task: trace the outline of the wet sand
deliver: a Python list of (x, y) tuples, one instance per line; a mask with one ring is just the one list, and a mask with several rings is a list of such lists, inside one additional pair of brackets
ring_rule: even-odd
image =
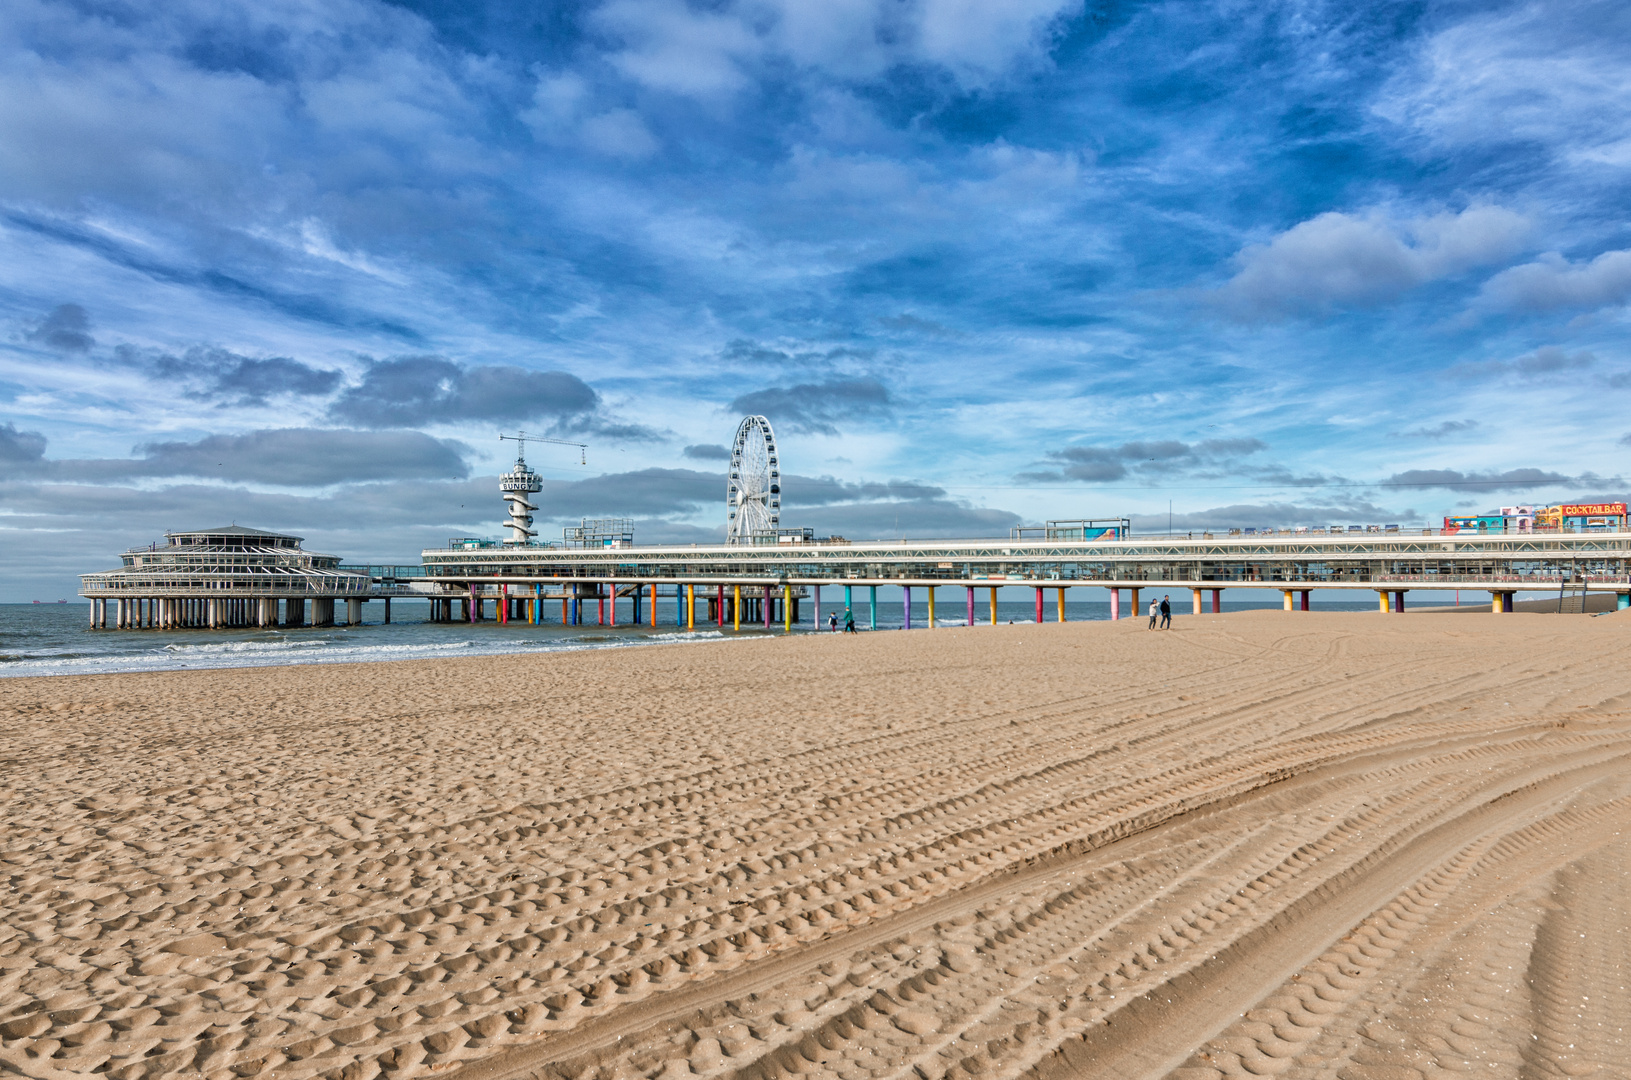
[(0, 930), (0, 1068), (29, 1076), (526, 1077), (621, 1080), (643, 1077), (1202, 1078), (1267, 1075), (1339, 1079), (1625, 1077), (1631, 1056), (1631, 618), (1515, 614), (1464, 619), (1271, 611), (1187, 618), (1162, 635), (1135, 621), (882, 633), (441, 661), (0, 681), (6, 892)]

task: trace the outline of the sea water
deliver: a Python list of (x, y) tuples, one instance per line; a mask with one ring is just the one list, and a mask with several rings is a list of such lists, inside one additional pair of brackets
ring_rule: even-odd
[[(620, 626), (562, 626), (557, 605), (545, 604), (545, 614), (556, 618), (535, 627), (521, 622), (431, 623), (428, 604), (395, 600), (391, 625), (382, 624), (383, 604), (376, 600), (365, 605), (362, 624), (354, 626), (219, 630), (91, 630), (87, 604), (0, 604), (0, 677), (382, 661), (610, 648), (659, 643), (755, 640), (783, 633), (780, 621), (771, 628), (745, 624), (740, 632), (704, 621), (706, 605), (699, 602), (696, 629), (675, 626), (675, 605), (669, 597), (659, 599), (657, 627), (628, 625), (632, 610), (626, 600), (619, 604)], [(813, 624), (810, 599), (803, 600), (794, 633), (827, 632), (830, 613), (844, 614), (841, 588), (824, 590), (820, 626)], [(936, 626), (962, 627), (967, 615), (962, 588), (944, 588), (938, 596)], [(1067, 601), (1068, 621), (1108, 621), (1109, 602)], [(1002, 600), (998, 604), (999, 624), (1034, 622), (1035, 602)], [(903, 604), (880, 599), (875, 617), (878, 632), (902, 629)], [(862, 587), (852, 608), (858, 631), (870, 633), (873, 622)], [(925, 627), (928, 606), (920, 588), (913, 593), (912, 626)], [(991, 620), (984, 588), (978, 591), (974, 618), (980, 626)], [(1232, 602), (1225, 596), (1225, 610), (1280, 607), (1276, 602)], [(1324, 603), (1320, 610), (1374, 610), (1374, 603)], [(1051, 623), (1058, 617), (1053, 594), (1045, 594), (1044, 618)], [(1188, 617), (1187, 594), (1174, 607), (1175, 619)], [(597, 606), (585, 602), (582, 614), (593, 621)], [(1135, 617), (1123, 606), (1123, 618)]]

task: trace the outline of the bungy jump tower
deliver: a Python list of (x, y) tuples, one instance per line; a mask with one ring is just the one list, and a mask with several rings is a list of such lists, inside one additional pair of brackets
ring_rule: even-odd
[(537, 534), (531, 527), (534, 522), (533, 512), (539, 508), (528, 497), (542, 490), (541, 476), (524, 462), (524, 442), (522, 442), (514, 468), (500, 477), (500, 487), (507, 504), (509, 516), (506, 525), (511, 534), (506, 541), (506, 546), (528, 546)]

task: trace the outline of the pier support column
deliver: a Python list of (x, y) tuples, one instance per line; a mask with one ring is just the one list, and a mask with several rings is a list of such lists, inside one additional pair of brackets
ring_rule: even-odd
[(1492, 613), (1510, 613), (1514, 611), (1515, 591), (1492, 592)]
[[(1631, 609), (1631, 593), (1622, 592), (1616, 594), (1616, 610), (1624, 610)], [(105, 624), (105, 612), (104, 614), (104, 626)]]
[(792, 595), (792, 586), (784, 583), (782, 600), (784, 633), (791, 633), (795, 614), (795, 605)]
[(1384, 590), (1379, 590), (1379, 611), (1382, 613), (1387, 613), (1391, 610), (1388, 591)]
[(877, 586), (870, 586), (869, 603), (869, 627), (872, 631), (877, 629)]
[(1221, 599), (1222, 589), (1211, 589), (1212, 596), (1211, 599), (1211, 607), (1212, 613), (1216, 614), (1221, 613)]
[(927, 629), (936, 629), (936, 587), (932, 586), (928, 586), (926, 590), (927, 594)]
[(694, 629), (695, 623), (695, 586), (689, 583), (685, 588), (685, 602), (686, 606), (685, 623), (688, 630)]
[(998, 625), (998, 587), (990, 587), (989, 592), (989, 613), (990, 625), (994, 626)]
[(1129, 617), (1136, 619), (1142, 614), (1142, 610), (1140, 606), (1140, 594), (1141, 590), (1137, 588), (1132, 588), (1128, 590), (1129, 594)]
[[(1065, 607), (1066, 593), (1066, 587), (1060, 587), (1057, 591), (1057, 602), (1056, 606), (1057, 616), (1057, 621), (1061, 623), (1066, 622), (1066, 611)], [(1117, 595), (1119, 599), (1119, 589)]]
[(733, 631), (739, 632), (741, 628), (742, 614), (742, 585), (733, 585), (732, 608)]
[(1114, 587), (1110, 589), (1110, 617), (1111, 621), (1119, 621), (1120, 617), (1120, 589)]
[[(819, 632), (821, 625), (821, 586), (818, 584), (812, 586), (813, 613), (812, 624)], [(720, 622), (723, 624), (723, 617)]]
[(615, 581), (608, 585), (609, 591), (609, 610), (608, 614), (609, 618), (608, 625), (613, 627), (617, 626), (616, 619), (617, 587)]
[(1283, 610), (1289, 612), (1294, 611), (1294, 590), (1287, 589), (1282, 590), (1283, 596)]
[(1396, 590), (1394, 593), (1394, 613), (1402, 613), (1405, 611), (1405, 594), (1407, 590)]
[(774, 617), (774, 598), (772, 586), (766, 585), (763, 590), (761, 615), (764, 629), (769, 630), (772, 625)]
[(1043, 587), (1035, 587), (1035, 622), (1039, 624), (1044, 621), (1044, 612)]
[(383, 601), (383, 623), (387, 625), (391, 624), (391, 598), (387, 597)]
[(1192, 614), (1198, 616), (1203, 613), (1203, 588), (1192, 588)]
[[(727, 620), (726, 606), (727, 602), (724, 584), (716, 585), (716, 613), (717, 617), (716, 624), (719, 628), (723, 628)], [(819, 610), (819, 586), (818, 591), (817, 606)]]
[(966, 625), (972, 627), (975, 623), (975, 590), (973, 586), (967, 586), (967, 602)]
[(361, 625), (362, 619), (362, 607), (363, 601), (358, 598), (347, 598), (347, 616), (348, 624), (354, 626)]
[(1305, 589), (1301, 591), (1300, 604), (1300, 610), (1305, 611), (1310, 611), (1310, 602), (1311, 590)]
[(911, 626), (911, 595), (912, 591), (911, 586), (906, 585), (901, 587), (903, 588), (903, 620), (902, 629), (910, 630)]

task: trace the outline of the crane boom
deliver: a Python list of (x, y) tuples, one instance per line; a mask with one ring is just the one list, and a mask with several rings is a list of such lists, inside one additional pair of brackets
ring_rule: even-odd
[(533, 435), (519, 430), (515, 436), (500, 434), (500, 441), (518, 441), (518, 461), (524, 461), (524, 453), (525, 445), (528, 441), (571, 446), (580, 449), (580, 465), (586, 465), (586, 444), (549, 437)]

